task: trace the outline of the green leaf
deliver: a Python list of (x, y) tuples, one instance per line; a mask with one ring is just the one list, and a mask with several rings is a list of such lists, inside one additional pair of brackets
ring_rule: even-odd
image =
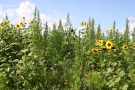
[(126, 73), (122, 70), (119, 74), (120, 76), (124, 76), (125, 74)]
[(123, 86), (123, 90), (127, 90), (128, 86), (128, 84), (126, 84)]
[(119, 82), (120, 81), (120, 77), (116, 78), (115, 82)]

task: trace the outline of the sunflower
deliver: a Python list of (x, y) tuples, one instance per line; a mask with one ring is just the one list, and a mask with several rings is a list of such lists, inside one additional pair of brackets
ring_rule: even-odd
[(129, 46), (125, 45), (124, 44), (123, 49), (127, 50), (125, 49), (128, 49), (128, 47)]
[(109, 32), (113, 32), (113, 29), (109, 29)]
[(4, 60), (8, 59), (6, 58), (5, 56)]
[(16, 28), (19, 29), (20, 27), (20, 25), (18, 24), (16, 24)]
[(71, 27), (70, 31), (73, 33), (74, 31)]
[(20, 26), (24, 25), (23, 24), (23, 22), (21, 20)]
[(116, 47), (115, 46), (111, 46), (111, 49), (116, 49)]
[(8, 20), (4, 20), (3, 23), (4, 24), (8, 23)]
[(103, 40), (99, 40), (100, 47), (101, 46), (103, 45)]
[(113, 44), (111, 41), (107, 41), (106, 43), (106, 47), (109, 49), (111, 49), (111, 48)]
[(97, 43), (99, 43), (99, 40), (96, 40)]
[(4, 27), (0, 27), (1, 31), (3, 28)]
[(65, 81), (64, 85), (68, 84), (66, 83)]
[(102, 35), (101, 31), (99, 34), (100, 35)]
[(32, 20), (29, 22), (32, 24), (34, 24), (34, 21)]
[(99, 51), (96, 49), (92, 49), (92, 51), (95, 53), (93, 54), (97, 54)]
[(87, 23), (85, 22), (82, 24), (85, 26), (87, 26)]

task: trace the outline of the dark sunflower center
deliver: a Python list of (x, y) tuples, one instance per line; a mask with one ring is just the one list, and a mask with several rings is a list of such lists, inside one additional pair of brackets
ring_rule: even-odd
[(94, 50), (94, 52), (97, 52), (97, 50)]
[(111, 46), (111, 44), (109, 43), (106, 45)]
[(71, 32), (73, 32), (73, 29), (71, 29)]
[(124, 47), (127, 48), (127, 46)]
[(19, 25), (16, 26), (19, 27)]

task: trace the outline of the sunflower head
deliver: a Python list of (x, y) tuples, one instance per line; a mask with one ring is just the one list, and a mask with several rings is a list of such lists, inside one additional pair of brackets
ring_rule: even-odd
[(101, 31), (99, 34), (100, 35), (102, 35)]
[(2, 28), (4, 27), (0, 27), (0, 30), (4, 29)]
[(125, 45), (123, 47), (124, 50), (128, 49), (128, 47), (129, 46)]
[(97, 49), (92, 49), (93, 53), (96, 54), (99, 52)]
[(19, 29), (20, 27), (20, 25), (18, 24), (16, 24), (16, 28)]
[(113, 32), (113, 29), (109, 29), (109, 32)]
[(72, 34), (74, 32), (75, 31), (71, 28), (70, 30)]
[(113, 45), (114, 44), (110, 41), (108, 41), (106, 42), (106, 46), (108, 49), (112, 49), (111, 48)]
[(96, 43), (99, 43), (99, 40), (96, 40)]
[(29, 22), (32, 24), (34, 24), (34, 21), (32, 20)]
[(87, 26), (87, 23), (85, 22), (82, 24), (85, 26)]
[(3, 23), (4, 24), (8, 23), (8, 20), (4, 20)]
[(99, 40), (100, 47), (101, 46), (103, 45), (103, 40)]
[(65, 81), (64, 85), (68, 84), (66, 83)]
[(8, 59), (6, 58), (5, 56), (4, 60)]
[(23, 22), (21, 20), (20, 26), (24, 25), (23, 24)]

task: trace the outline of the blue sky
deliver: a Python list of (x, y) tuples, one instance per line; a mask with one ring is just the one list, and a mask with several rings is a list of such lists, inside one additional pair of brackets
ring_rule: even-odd
[[(9, 9), (13, 9), (15, 11), (10, 10), (7, 12), (11, 13), (10, 12), (14, 13), (13, 17), (14, 16), (16, 15), (16, 9), (19, 8), (21, 3), (24, 2), (24, 3), (29, 1), (29, 5), (34, 4), (33, 6), (37, 7), (40, 12), (41, 14), (42, 12), (42, 18), (45, 17), (46, 19), (43, 20), (48, 20), (50, 23), (52, 19), (53, 24), (55, 21), (58, 22), (58, 19), (63, 19), (63, 22), (65, 22), (67, 13), (70, 12), (71, 22), (74, 28), (76, 28), (80, 27), (80, 23), (83, 21), (88, 21), (90, 16), (91, 19), (94, 18), (96, 26), (100, 23), (101, 27), (102, 27), (103, 31), (107, 31), (110, 28), (112, 28), (113, 22), (115, 19), (116, 23), (116, 28), (120, 29), (121, 32), (124, 31), (125, 24), (126, 20), (126, 18), (129, 18), (130, 22), (130, 26), (131, 32), (134, 26), (135, 28), (135, 9), (134, 11), (135, 5), (135, 0), (0, 0), (0, 7), (2, 7), (2, 9), (1, 9), (3, 12)], [(19, 12), (22, 9), (19, 9), (18, 14)], [(4, 15), (5, 14), (0, 14), (0, 15)], [(47, 18), (49, 18), (51, 19), (47, 19)], [(33, 10), (32, 8), (31, 10)], [(0, 18), (1, 20), (1, 16)], [(51, 22), (50, 24), (52, 24)], [(18, 15), (19, 17), (19, 14)]]

